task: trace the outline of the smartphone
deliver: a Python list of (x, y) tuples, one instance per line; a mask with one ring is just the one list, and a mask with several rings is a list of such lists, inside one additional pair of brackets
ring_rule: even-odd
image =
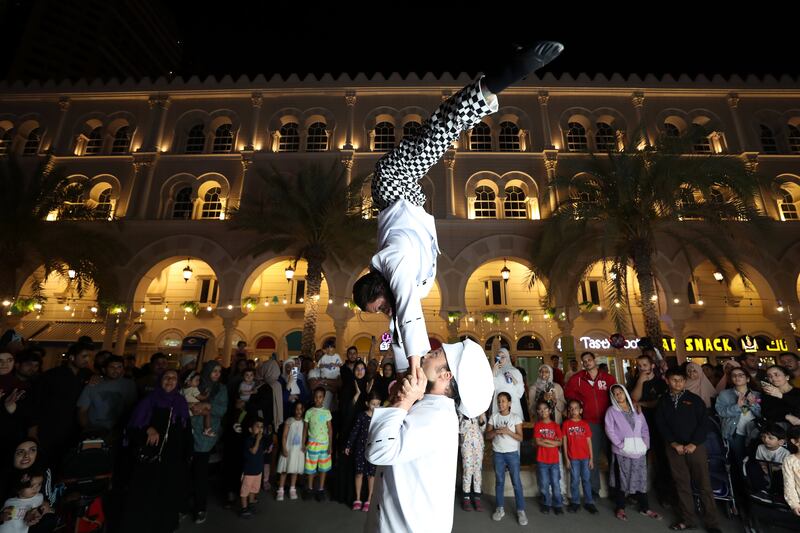
[(293, 378), (297, 378), (298, 374), (298, 369), (297, 367), (293, 367), (291, 370), (291, 374)]
[(495, 358), (495, 362), (498, 363), (499, 363), (501, 359), (500, 355), (496, 355)]
[(772, 385), (769, 383), (764, 381), (760, 381), (760, 384), (763, 386), (761, 387)]

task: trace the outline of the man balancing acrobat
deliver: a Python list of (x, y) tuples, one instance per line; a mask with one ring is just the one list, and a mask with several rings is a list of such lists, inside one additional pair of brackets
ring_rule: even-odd
[(497, 94), (513, 83), (551, 62), (563, 51), (563, 44), (551, 41), (541, 41), (530, 47), (518, 46), (506, 63), (491, 69), (443, 102), (423, 124), (416, 135), (405, 137), (395, 149), (379, 158), (372, 180), (372, 203), (378, 210), (378, 251), (372, 258), (369, 272), (357, 280), (353, 287), (353, 300), (363, 312), (384, 312), (391, 320), (390, 328), (397, 372), (401, 375), (411, 366), (412, 371), (420, 366), (420, 357), (431, 350), (420, 300), (429, 294), (436, 275), (436, 261), (439, 250), (434, 218), (424, 210), (425, 195), (419, 181), (461, 134), (478, 123), (481, 118), (498, 110)]

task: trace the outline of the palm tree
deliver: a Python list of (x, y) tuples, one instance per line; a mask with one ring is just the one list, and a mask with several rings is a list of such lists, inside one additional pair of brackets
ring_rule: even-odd
[(755, 221), (750, 226), (759, 229), (763, 218), (753, 202), (757, 192), (757, 178), (748, 173), (742, 160), (735, 156), (686, 154), (687, 148), (693, 146), (701, 132), (693, 131), (680, 138), (661, 138), (654, 147), (643, 150), (628, 149), (603, 155), (592, 155), (582, 180), (565, 176), (556, 177), (553, 184), (557, 191), (571, 191), (557, 206), (553, 214), (542, 222), (536, 235), (531, 260), (534, 266), (529, 279), (532, 285), (537, 275), (551, 280), (577, 266), (584, 278), (595, 263), (602, 260), (611, 280), (608, 289), (612, 316), (619, 331), (626, 331), (630, 310), (626, 279), (627, 267), (631, 266), (639, 285), (646, 333), (659, 347), (661, 335), (653, 261), (659, 246), (677, 248), (691, 265), (698, 257), (709, 260), (717, 270), (725, 274), (732, 271), (745, 279), (739, 248), (745, 227), (736, 221)]
[(268, 251), (280, 253), (290, 249), (297, 259), (305, 259), (308, 265), (301, 350), (304, 356), (311, 356), (314, 350), (319, 298), (324, 264), (328, 263), (340, 268), (344, 265), (361, 264), (375, 250), (376, 232), (375, 221), (368, 218), (368, 204), (363, 201), (362, 190), (365, 178), (356, 178), (348, 185), (346, 171), (338, 161), (327, 170), (317, 163), (303, 167), (294, 175), (272, 168), (271, 172), (259, 172), (264, 184), (260, 195), (248, 196), (232, 214), (232, 228), (256, 231), (260, 238), (245, 252), (255, 256)]
[[(63, 173), (55, 169), (51, 158), (43, 160), (29, 173), (16, 158), (8, 157), (0, 159), (0, 197), (4, 205), (0, 212), (0, 297), (12, 303), (12, 315), (30, 311), (29, 305), (18, 306), (22, 280), (41, 266), (44, 274), (40, 277), (34, 277), (30, 289), (35, 299), (40, 299), (44, 281), (53, 273), (62, 276), (82, 296), (90, 284), (94, 284), (101, 295), (113, 295), (116, 285), (112, 270), (113, 261), (122, 251), (119, 241), (108, 232), (97, 231), (95, 224), (86, 220), (96, 219), (94, 210), (81, 203), (68, 200), (82, 197), (84, 186), (79, 183), (68, 183)], [(9, 315), (5, 312), (0, 319), (0, 329), (8, 324)], [(74, 277), (67, 275), (73, 270)]]

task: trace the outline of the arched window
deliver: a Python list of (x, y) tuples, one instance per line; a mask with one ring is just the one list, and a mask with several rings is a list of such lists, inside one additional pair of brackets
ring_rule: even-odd
[(416, 121), (409, 121), (405, 123), (403, 130), (403, 136), (405, 137), (409, 136), (412, 137), (418, 135), (422, 127), (420, 123)]
[(122, 126), (116, 131), (112, 145), (111, 154), (125, 154), (129, 152), (131, 139), (130, 136), (130, 128), (127, 126)]
[(470, 136), (470, 151), (492, 151), (492, 146), (491, 129), (485, 122), (481, 122), (472, 128)]
[(102, 127), (95, 127), (90, 133), (87, 140), (84, 151), (84, 155), (96, 155), (101, 153), (103, 143), (102, 132)]
[(501, 123), (500, 122), (499, 145), (499, 150), (506, 152), (516, 152), (520, 151), (520, 128), (513, 122), (506, 121)]
[(617, 151), (616, 131), (607, 123), (603, 122), (598, 122), (596, 125), (597, 128), (595, 136), (596, 149), (601, 152), (606, 152)]
[(762, 123), (760, 126), (760, 140), (762, 145), (762, 149), (765, 154), (778, 154), (777, 142), (771, 129)]
[(232, 124), (222, 124), (216, 129), (212, 151), (214, 153), (230, 153), (233, 148), (233, 141)]
[(509, 186), (505, 188), (504, 213), (504, 218), (510, 218), (525, 219), (527, 216), (526, 199), (524, 191), (520, 187), (514, 186)]
[(300, 144), (299, 127), (297, 123), (289, 122), (280, 127), (279, 134), (280, 133), (278, 151), (281, 152), (298, 152)]
[(516, 349), (519, 351), (541, 351), (542, 347), (541, 343), (535, 336), (529, 335), (525, 335), (518, 340)]
[(41, 133), (40, 128), (35, 128), (29, 133), (24, 146), (23, 152), (23, 156), (33, 156), (38, 154), (41, 141)]
[(379, 123), (375, 126), (374, 149), (376, 151), (386, 151), (394, 149), (395, 139), (395, 131), (394, 126), (392, 123), (384, 121)]
[(2, 131), (2, 135), (0, 135), (0, 156), (10, 153), (12, 145), (13, 139), (13, 129), (7, 129), (9, 130)]
[(177, 191), (174, 200), (172, 215), (172, 219), (187, 219), (191, 218), (193, 209), (192, 196), (192, 187), (184, 187)]
[(185, 146), (185, 153), (191, 154), (204, 153), (206, 139), (203, 124), (197, 124), (190, 129)]
[(64, 201), (60, 218), (63, 219), (78, 218), (82, 218), (82, 215), (85, 215), (85, 207), (84, 190), (83, 186), (77, 183), (72, 184), (67, 186), (64, 192)]
[(489, 187), (484, 185), (476, 188), (475, 192), (474, 213), (476, 218), (497, 218), (496, 203), (496, 196), (494, 191)]
[(328, 150), (328, 133), (326, 129), (326, 124), (322, 122), (315, 122), (309, 126), (306, 144), (306, 151), (311, 152), (323, 152)]
[(577, 122), (571, 122), (568, 124), (567, 143), (568, 152), (584, 152), (588, 150), (588, 145), (586, 131), (583, 125)]
[(665, 137), (670, 138), (678, 138), (681, 136), (681, 132), (679, 128), (675, 124), (668, 122), (664, 122), (664, 133)]
[(204, 194), (201, 216), (202, 219), (220, 219), (222, 214), (221, 187), (212, 187)]
[(712, 153), (711, 143), (710, 141), (709, 134), (705, 127), (694, 123), (693, 128), (694, 141), (693, 148), (693, 152), (701, 154), (708, 154)]
[(111, 197), (112, 191), (112, 187), (106, 187), (99, 195), (93, 214), (96, 219), (107, 220), (111, 218), (113, 206)]
[(795, 154), (800, 153), (800, 127), (793, 125), (788, 125), (788, 140), (789, 148), (790, 152), (795, 153)]
[(787, 221), (792, 220), (800, 220), (800, 213), (798, 213), (798, 209), (797, 200), (790, 191), (783, 189), (780, 191), (783, 193), (782, 198), (779, 204), (782, 219)]

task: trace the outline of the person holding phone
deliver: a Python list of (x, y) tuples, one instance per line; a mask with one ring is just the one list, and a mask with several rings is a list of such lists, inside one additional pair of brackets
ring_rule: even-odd
[(497, 403), (497, 398), (500, 392), (506, 392), (511, 398), (511, 412), (523, 419), (523, 413), (521, 400), (525, 392), (525, 385), (522, 375), (518, 369), (513, 366), (508, 349), (503, 347), (498, 350), (493, 367), (494, 381), (494, 386), (493, 413), (499, 412), (499, 407)]

